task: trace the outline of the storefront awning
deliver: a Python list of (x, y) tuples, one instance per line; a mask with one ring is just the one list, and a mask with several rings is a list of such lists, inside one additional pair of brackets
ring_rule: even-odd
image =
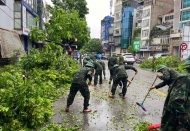
[(20, 53), (20, 57), (23, 57), (25, 55), (24, 48), (19, 37), (19, 35), (16, 31), (12, 31), (0, 28), (0, 49), (1, 57), (4, 58), (9, 58), (13, 56), (15, 52), (15, 51), (19, 51)]

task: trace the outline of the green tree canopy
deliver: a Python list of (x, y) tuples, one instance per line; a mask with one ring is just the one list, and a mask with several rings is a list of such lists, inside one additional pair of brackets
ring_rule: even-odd
[(56, 0), (52, 0), (52, 1), (55, 6), (63, 8), (65, 10), (73, 10), (73, 9), (77, 11), (78, 11), (80, 19), (81, 18), (85, 18), (85, 14), (86, 16), (89, 12), (89, 9), (87, 8), (87, 4), (86, 0), (60, 0), (62, 1)]
[(129, 46), (127, 50), (129, 54), (130, 53), (134, 53), (135, 52), (135, 48), (134, 50), (133, 46)]
[(75, 10), (64, 10), (61, 8), (51, 8), (50, 12), (52, 15), (50, 18), (50, 22), (45, 25), (46, 27), (47, 33), (49, 37), (50, 40), (57, 42), (62, 42), (62, 40), (66, 40), (76, 38), (80, 41), (80, 38), (88, 38), (88, 34), (83, 35), (85, 34), (83, 33), (87, 31), (87, 23), (85, 19), (81, 18), (79, 18), (78, 12)]
[(80, 51), (81, 52), (90, 52), (88, 53), (95, 52), (103, 52), (101, 43), (98, 41), (94, 40), (90, 40), (89, 42), (84, 45)]

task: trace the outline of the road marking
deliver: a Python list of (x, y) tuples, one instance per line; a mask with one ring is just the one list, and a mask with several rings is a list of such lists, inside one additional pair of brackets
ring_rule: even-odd
[(166, 97), (167, 95), (167, 94), (160, 91), (156, 89), (153, 90), (153, 91), (161, 95)]

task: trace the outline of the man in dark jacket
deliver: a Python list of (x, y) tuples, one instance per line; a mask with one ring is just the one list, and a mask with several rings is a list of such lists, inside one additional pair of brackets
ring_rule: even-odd
[(138, 72), (137, 69), (132, 66), (126, 65), (120, 65), (120, 66), (117, 64), (115, 64), (114, 67), (113, 82), (112, 88), (111, 91), (112, 94), (109, 95), (110, 98), (114, 98), (115, 93), (117, 86), (121, 80), (123, 84), (122, 93), (122, 98), (124, 99), (127, 97), (125, 97), (127, 90), (127, 83), (128, 79), (127, 81), (128, 76), (126, 71), (127, 69), (131, 69), (135, 71), (136, 73)]
[(93, 64), (89, 62), (89, 63), (86, 64), (85, 67), (81, 68), (80, 70), (75, 73), (70, 89), (70, 92), (67, 99), (67, 106), (65, 110), (67, 113), (69, 110), (70, 104), (71, 106), (73, 102), (76, 94), (79, 90), (80, 92), (84, 98), (84, 102), (83, 107), (84, 105), (83, 112), (91, 112), (90, 108), (89, 110), (88, 108), (89, 104), (90, 94), (87, 83), (86, 82), (87, 79), (89, 79), (89, 83), (88, 83), (90, 86), (92, 79), (92, 75), (94, 70), (93, 68)]
[(113, 56), (109, 58), (108, 63), (108, 68), (110, 71), (110, 75), (109, 84), (111, 84), (111, 82), (113, 78), (112, 79), (113, 71), (113, 66), (116, 64), (118, 64), (118, 60), (116, 56), (114, 54)]

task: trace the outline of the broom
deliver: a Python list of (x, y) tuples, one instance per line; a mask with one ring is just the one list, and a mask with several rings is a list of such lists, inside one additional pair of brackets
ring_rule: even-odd
[[(143, 109), (143, 111), (147, 112), (146, 111), (148, 110), (145, 109), (143, 104), (148, 95), (151, 90), (149, 88), (149, 90), (144, 99), (142, 103), (137, 102), (135, 103)], [(156, 77), (152, 85), (153, 86), (157, 78), (158, 77)]]

